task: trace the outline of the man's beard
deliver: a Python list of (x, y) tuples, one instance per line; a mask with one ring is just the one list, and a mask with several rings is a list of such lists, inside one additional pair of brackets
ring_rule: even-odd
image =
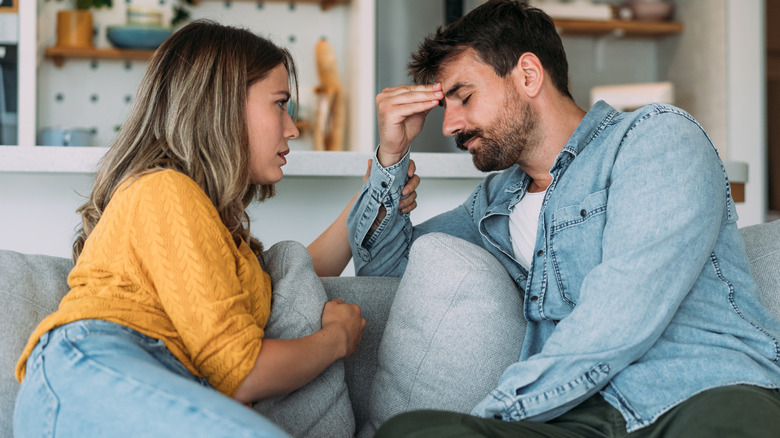
[(473, 151), (473, 163), (478, 170), (485, 172), (506, 169), (521, 161), (524, 155), (538, 144), (540, 135), (538, 128), (538, 115), (529, 103), (521, 100), (514, 89), (508, 88), (508, 98), (503, 110), (496, 120), (487, 129), (476, 128), (471, 130), (459, 132), (456, 136), (456, 146), (463, 151), (468, 150), (464, 145), (468, 140), (475, 137), (479, 139), (479, 144)]

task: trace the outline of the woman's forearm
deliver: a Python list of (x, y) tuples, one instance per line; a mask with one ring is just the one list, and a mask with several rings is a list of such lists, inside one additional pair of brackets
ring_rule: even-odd
[(252, 369), (247, 377), (233, 396), (233, 398), (243, 403), (247, 403), (287, 394), (306, 385), (335, 361), (345, 356), (343, 335), (337, 330), (323, 329), (311, 335), (296, 339), (264, 339), (260, 352)]
[(349, 243), (347, 229), (347, 218), (350, 210), (357, 197), (356, 193), (337, 218), (321, 235), (310, 244), (307, 248), (312, 258), (316, 274), (321, 277), (332, 276), (339, 276), (347, 265), (352, 257), (351, 249)]

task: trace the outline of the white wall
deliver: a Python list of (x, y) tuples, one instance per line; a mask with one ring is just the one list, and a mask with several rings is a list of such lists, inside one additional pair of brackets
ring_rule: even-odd
[[(70, 257), (70, 248), (75, 229), (80, 222), (75, 210), (82, 204), (91, 190), (92, 176), (79, 174), (0, 173), (0, 248), (21, 252)], [(257, 203), (250, 206), (251, 232), (267, 246), (282, 240), (294, 240), (307, 244), (314, 240), (338, 215), (360, 186), (361, 177), (289, 177), (277, 185), (277, 196), (261, 204)], [(418, 189), (418, 209), (412, 213), (412, 220), (416, 223), (455, 207), (465, 200), (479, 180), (471, 179), (431, 179), (424, 180)], [(350, 265), (343, 275), (351, 275), (355, 272)]]
[(746, 203), (736, 205), (740, 217), (739, 224), (743, 226), (765, 222), (767, 213), (767, 142), (766, 127), (765, 12), (764, 0), (727, 0), (726, 6), (727, 88), (727, 128), (728, 160), (747, 162), (749, 169), (748, 181), (745, 186)]

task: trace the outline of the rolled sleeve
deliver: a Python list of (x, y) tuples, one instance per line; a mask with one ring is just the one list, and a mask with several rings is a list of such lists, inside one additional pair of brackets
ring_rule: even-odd
[[(408, 152), (398, 163), (388, 167), (381, 167), (375, 153), (371, 174), (364, 184), (352, 209), (349, 214), (347, 224), (357, 275), (375, 275), (400, 276), (404, 271), (410, 243), (412, 226), (408, 214), (401, 213), (398, 209), (401, 193), (407, 181), (407, 173), (410, 156)], [(386, 215), (373, 232), (371, 230), (382, 206), (386, 207)]]

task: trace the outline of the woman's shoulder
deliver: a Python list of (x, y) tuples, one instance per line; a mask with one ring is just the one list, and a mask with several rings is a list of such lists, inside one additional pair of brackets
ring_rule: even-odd
[(191, 178), (183, 173), (170, 169), (162, 169), (160, 170), (155, 170), (136, 176), (128, 178), (120, 187), (127, 189), (132, 188), (145, 190), (154, 189), (158, 190), (164, 187), (170, 186), (179, 187), (186, 189), (202, 191), (196, 182)]
[(133, 196), (140, 193), (156, 194), (158, 196), (171, 191), (187, 196), (202, 197), (206, 197), (205, 193), (193, 179), (183, 173), (170, 169), (163, 169), (148, 172), (143, 174), (130, 177), (120, 184), (115, 196)]
[(154, 171), (131, 177), (121, 184), (116, 192), (112, 197), (112, 202), (122, 204), (142, 204), (146, 206), (160, 204), (165, 204), (169, 205), (177, 203), (195, 207), (199, 205), (210, 212), (214, 209), (213, 204), (201, 187), (190, 177), (180, 172), (168, 169)]

